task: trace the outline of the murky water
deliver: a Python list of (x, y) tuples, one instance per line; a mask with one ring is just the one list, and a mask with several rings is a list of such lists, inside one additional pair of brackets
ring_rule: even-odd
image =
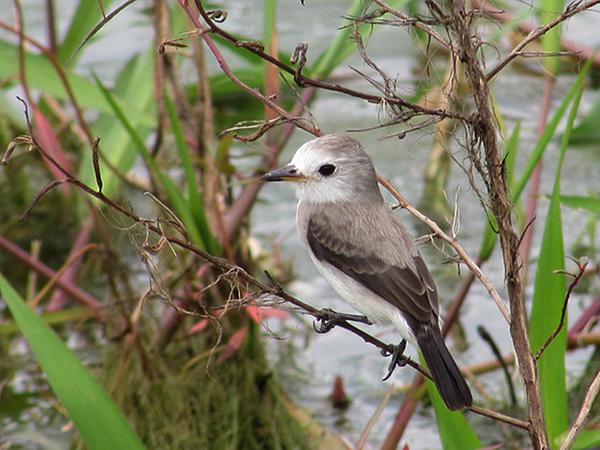
[[(411, 369), (398, 370), (387, 383), (380, 381), (388, 364), (375, 349), (342, 329), (322, 336), (311, 333), (306, 345), (303, 338), (297, 337), (297, 369), (282, 369), (294, 399), (321, 420), (355, 443), (390, 384), (400, 385), (410, 382), (414, 373)], [(291, 186), (276, 184), (266, 186), (252, 214), (252, 232), (266, 247), (274, 236), (281, 241), (283, 258), (293, 260), (297, 278), (290, 287), (293, 293), (317, 307), (327, 306), (344, 311), (350, 310), (336, 295), (312, 265), (296, 234), (295, 227), (295, 197)], [(431, 146), (431, 137), (427, 132), (411, 134), (403, 140), (382, 138), (393, 129), (355, 134), (373, 158), (378, 171), (393, 182), (409, 201), (418, 203), (422, 190), (422, 176)], [(332, 38), (348, 5), (344, 0), (307, 0), (305, 8), (296, 0), (285, 0), (279, 4), (280, 44), (282, 50), (291, 51), (298, 41), (309, 43), (309, 59), (314, 59)], [(523, 121), (519, 160), (525, 160), (535, 141), (535, 129), (542, 91), (542, 79), (507, 71), (493, 86), (500, 107), (510, 130), (517, 119)], [(489, 360), (493, 356), (474, 330), (483, 323), (505, 353), (511, 352), (511, 344), (506, 325), (482, 286), (475, 283), (461, 314), (469, 348), (463, 352), (453, 351), (460, 365)], [(105, 41), (88, 49), (82, 60), (86, 66), (108, 76), (117, 70), (115, 62), (124, 61), (133, 53), (145, 47), (150, 34), (147, 29), (139, 26), (140, 9), (148, 5), (140, 3), (112, 24), (110, 39), (120, 44), (108, 47)], [(376, 106), (329, 92), (321, 92), (310, 108), (322, 130), (329, 133), (376, 125), (379, 110)], [(411, 87), (412, 70), (417, 68), (417, 54), (403, 30), (381, 28), (369, 42), (369, 53), (387, 72), (398, 75), (399, 86)], [(450, 198), (460, 188), (459, 205), (461, 220), (460, 240), (470, 254), (476, 255), (485, 223), (485, 217), (460, 168), (454, 166), (448, 192)], [(585, 194), (598, 189), (600, 176), (599, 152), (574, 150), (569, 152), (563, 170), (563, 192), (571, 194)], [(230, 12), (225, 28), (258, 39), (262, 29), (261, 1), (235, 1), (222, 6)], [(439, 448), (440, 444), (431, 412), (427, 410), (415, 415), (403, 439), (413, 449)], [(424, 253), (435, 277), (442, 302), (452, 299), (459, 282), (455, 266), (442, 265), (439, 255), (425, 248)], [(600, 45), (600, 36), (596, 32), (598, 19), (586, 17), (573, 21), (567, 29), (573, 39), (592, 45)], [(391, 425), (402, 395), (393, 396), (371, 433), (368, 448), (376, 448)], [(343, 413), (334, 411), (327, 400), (336, 373), (342, 375), (353, 404)], [(564, 217), (566, 251), (584, 227), (587, 214), (568, 210)], [(485, 265), (485, 271), (504, 297), (502, 264), (498, 253)], [(547, 154), (541, 193), (550, 193), (557, 151), (554, 146)], [(507, 391), (499, 374), (488, 374), (479, 379), (493, 396), (505, 396)], [(282, 162), (288, 160), (299, 145), (311, 137), (297, 130), (282, 156)], [(568, 371), (576, 373), (583, 360), (584, 352), (576, 352), (568, 356)], [(352, 58), (334, 74), (345, 77), (352, 75), (348, 65), (366, 69), (360, 59)], [(573, 79), (561, 77), (553, 93), (557, 103), (562, 97)], [(541, 200), (535, 244), (537, 250), (547, 201)], [(392, 331), (372, 330), (388, 341), (399, 340)], [(405, 212), (398, 212), (410, 229), (415, 230), (415, 221)], [(346, 82), (354, 87), (372, 89), (356, 77)], [(583, 99), (582, 110), (586, 110), (595, 98), (588, 92)], [(71, 2), (61, 1), (58, 11), (70, 11)], [(10, 11), (10, 1), (0, 0), (0, 11)], [(24, 1), (25, 8), (32, 11), (39, 2)], [(580, 297), (575, 296), (570, 303), (573, 309), (579, 308)], [(35, 18), (27, 24), (33, 30), (42, 23)], [(454, 148), (458, 160), (463, 159), (459, 148)], [(132, 39), (131, 25), (139, 39)]]

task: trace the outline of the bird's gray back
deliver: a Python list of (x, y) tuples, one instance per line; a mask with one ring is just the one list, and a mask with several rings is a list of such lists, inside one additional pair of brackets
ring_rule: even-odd
[[(376, 255), (384, 262), (391, 265), (414, 268), (413, 259), (418, 253), (416, 246), (400, 220), (385, 203), (375, 204), (359, 204), (351, 202), (342, 202), (329, 204), (315, 204), (307, 202), (299, 202), (297, 212), (297, 225), (300, 236), (306, 243), (306, 231), (310, 220), (317, 229), (324, 230), (321, 236), (329, 248), (350, 257), (355, 256)], [(359, 252), (364, 255), (354, 254)], [(331, 233), (324, 231), (329, 229)]]

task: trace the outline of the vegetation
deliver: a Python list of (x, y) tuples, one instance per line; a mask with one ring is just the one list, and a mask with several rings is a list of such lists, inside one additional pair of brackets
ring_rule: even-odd
[[(311, 43), (279, 49), (281, 29), (276, 0), (262, 1), (262, 35), (238, 36), (229, 25), (234, 2), (225, 3), (221, 11), (203, 1), (155, 2), (138, 17), (147, 34), (143, 45), (111, 75), (91, 68), (84, 58), (114, 46), (115, 23), (134, 7), (132, 2), (79, 0), (74, 14), (66, 23), (59, 4), (50, 1), (28, 10), (15, 0), (13, 16), (0, 18), (0, 146), (2, 150), (0, 228), (0, 422), (4, 447), (147, 448), (346, 448), (347, 444), (308, 416), (286, 394), (268, 346), (265, 319), (297, 321), (298, 310), (319, 320), (321, 312), (283, 288), (292, 275), (276, 250), (260, 255), (252, 249), (249, 215), (262, 187), (257, 176), (275, 165), (297, 127), (313, 136), (325, 133), (310, 113), (311, 102), (321, 93), (380, 106), (379, 125), (393, 139), (411, 134), (433, 134), (433, 144), (421, 206), (434, 220), (412, 206), (386, 179), (380, 184), (429, 231), (434, 248), (467, 270), (445, 317), (444, 334), (459, 323), (460, 309), (478, 279), (498, 306), (497, 319), (510, 333), (515, 353), (490, 364), (497, 368), (518, 361), (513, 375), (523, 383), (512, 400), (475, 395), (477, 406), (466, 412), (448, 412), (420, 364), (409, 364), (418, 371), (385, 438), (368, 434), (391, 396), (387, 395), (359, 438), (358, 449), (373, 441), (387, 449), (397, 448), (414, 411), (427, 391), (444, 449), (466, 449), (498, 444), (538, 448), (591, 448), (600, 446), (599, 414), (594, 402), (600, 388), (596, 346), (584, 371), (571, 369), (566, 364), (568, 350), (600, 342), (592, 327), (600, 309), (597, 277), (596, 224), (600, 211), (598, 192), (578, 196), (564, 191), (562, 167), (577, 146), (598, 147), (599, 98), (586, 84), (600, 68), (600, 58), (583, 45), (560, 39), (562, 25), (576, 15), (592, 15), (600, 1), (539, 1), (525, 12), (521, 3), (506, 6), (518, 20), (484, 2), (353, 1), (344, 18), (314, 17), (332, 29), (339, 27), (329, 45), (318, 56), (309, 51)], [(537, 141), (533, 147), (522, 140), (524, 122), (506, 119), (494, 96), (494, 81), (527, 57), (534, 57), (543, 83)], [(370, 38), (397, 27), (425, 57), (416, 80), (404, 86), (370, 54)], [(482, 241), (476, 259), (462, 247), (457, 215), (445, 196), (452, 171), (466, 179), (481, 202)], [(539, 209), (541, 164), (553, 142), (560, 146), (547, 213)], [(566, 248), (563, 215), (585, 210), (589, 218), (574, 248)], [(333, 76), (351, 55), (367, 69), (354, 69), (360, 89)], [(492, 257), (502, 261), (507, 295), (481, 269)], [(339, 326), (386, 352), (391, 346), (348, 322)], [(570, 86), (555, 109), (550, 107), (557, 79), (568, 78)], [(583, 308), (568, 308), (573, 291), (582, 290)], [(586, 115), (578, 114), (583, 97), (593, 104)], [(539, 256), (532, 244), (532, 236), (540, 235)], [(138, 30), (132, 25), (125, 33), (133, 41)], [(488, 52), (484, 41), (498, 47), (498, 53)], [(493, 21), (502, 25), (490, 31), (483, 26)], [(458, 147), (464, 168), (457, 171)], [(567, 309), (578, 315), (567, 321)]]

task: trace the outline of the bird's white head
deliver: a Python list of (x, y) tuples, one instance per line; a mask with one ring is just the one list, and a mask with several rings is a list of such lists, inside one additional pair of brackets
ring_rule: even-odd
[(297, 195), (300, 201), (314, 203), (377, 201), (383, 201), (377, 185), (374, 167), (371, 159), (363, 149), (359, 142), (352, 138), (342, 135), (326, 135), (307, 142), (296, 151), (289, 165), (269, 172), (262, 177), (262, 181), (297, 181)]

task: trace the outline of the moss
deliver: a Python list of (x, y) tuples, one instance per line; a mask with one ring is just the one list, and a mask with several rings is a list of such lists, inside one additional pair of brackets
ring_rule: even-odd
[(123, 344), (109, 347), (107, 374), (113, 385), (113, 396), (122, 407), (148, 448), (173, 449), (286, 449), (314, 448), (307, 436), (305, 427), (293, 418), (293, 414), (276, 378), (269, 369), (261, 341), (254, 332), (249, 332), (244, 346), (227, 360), (219, 361), (221, 352), (217, 351), (210, 357), (210, 350), (200, 338), (172, 343), (164, 353), (147, 355), (144, 364), (137, 351), (123, 353)]

